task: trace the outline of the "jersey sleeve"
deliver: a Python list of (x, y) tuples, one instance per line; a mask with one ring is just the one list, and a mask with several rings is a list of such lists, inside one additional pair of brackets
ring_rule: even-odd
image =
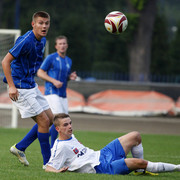
[(70, 58), (68, 59), (70, 67), (68, 71), (68, 78), (71, 73), (72, 61)]
[(48, 55), (44, 60), (40, 67), (40, 69), (45, 70), (43, 71), (48, 71), (50, 68), (52, 63), (52, 59), (50, 55)]
[(66, 154), (66, 150), (67, 151), (65, 146), (61, 145), (63, 146), (60, 146), (55, 150), (52, 152), (51, 151), (51, 156), (49, 162), (48, 161), (47, 165), (52, 167), (56, 169), (57, 170), (58, 170), (66, 165), (64, 165), (64, 164), (67, 158)]
[(9, 52), (14, 58), (18, 58), (20, 55), (24, 55), (29, 53), (31, 49), (31, 43), (25, 39), (21, 37), (19, 37), (16, 41), (14, 46), (9, 50)]

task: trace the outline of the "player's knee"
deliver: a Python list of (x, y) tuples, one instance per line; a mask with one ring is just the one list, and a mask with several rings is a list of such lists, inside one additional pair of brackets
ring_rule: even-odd
[(141, 142), (141, 136), (139, 132), (137, 131), (133, 131), (132, 134), (134, 141), (138, 144), (142, 143)]
[(147, 166), (147, 161), (143, 159), (137, 159), (137, 166), (140, 168), (145, 169)]
[(49, 129), (50, 124), (50, 120), (47, 116), (46, 118), (43, 118), (37, 122), (39, 127), (42, 129)]

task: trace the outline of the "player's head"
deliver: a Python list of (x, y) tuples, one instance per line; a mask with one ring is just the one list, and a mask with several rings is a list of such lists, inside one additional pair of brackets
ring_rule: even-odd
[(33, 31), (37, 39), (39, 40), (43, 37), (47, 35), (49, 27), (50, 27), (50, 16), (47, 12), (43, 11), (39, 11), (35, 13), (34, 13), (32, 17), (32, 23)]
[(54, 123), (54, 125), (60, 136), (58, 137), (62, 140), (69, 139), (71, 137), (72, 133), (72, 122), (69, 115), (64, 113), (60, 113), (60, 114), (55, 115), (53, 123)]
[(35, 12), (32, 17), (32, 21), (35, 21), (38, 17), (45, 18), (49, 19), (50, 22), (50, 16), (47, 12), (43, 11), (37, 11), (39, 12)]
[(68, 40), (66, 36), (62, 35), (55, 38), (55, 47), (57, 51), (60, 55), (65, 55), (68, 47)]
[(62, 35), (58, 36), (55, 38), (55, 46), (57, 44), (57, 40), (65, 39), (67, 44), (68, 44), (68, 38), (66, 36)]

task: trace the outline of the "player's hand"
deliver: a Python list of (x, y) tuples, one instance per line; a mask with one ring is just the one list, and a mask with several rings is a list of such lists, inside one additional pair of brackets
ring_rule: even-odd
[(68, 167), (64, 167), (60, 169), (59, 172), (66, 172), (68, 169)]
[(9, 87), (9, 96), (11, 100), (16, 101), (18, 100), (19, 93), (16, 87)]
[(61, 88), (63, 84), (63, 83), (55, 79), (53, 81), (53, 85), (57, 88)]
[(76, 71), (75, 71), (71, 73), (69, 77), (70, 80), (75, 80), (77, 77)]

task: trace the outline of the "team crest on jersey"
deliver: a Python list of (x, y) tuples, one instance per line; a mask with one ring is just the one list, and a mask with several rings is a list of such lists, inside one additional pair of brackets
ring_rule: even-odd
[(56, 57), (56, 60), (59, 61), (61, 59), (58, 57)]
[(75, 152), (73, 153), (78, 154), (79, 150), (76, 148), (72, 150)]

